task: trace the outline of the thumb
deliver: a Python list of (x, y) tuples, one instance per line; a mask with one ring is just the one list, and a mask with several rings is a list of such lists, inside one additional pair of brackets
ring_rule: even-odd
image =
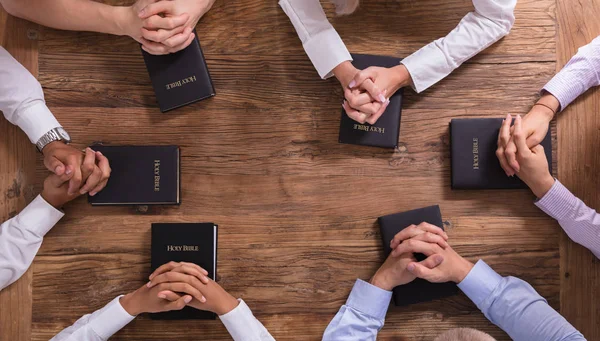
[(178, 300), (182, 297), (181, 296), (169, 290), (165, 290), (158, 293), (158, 297), (162, 299), (165, 299), (171, 302), (173, 302)]
[(54, 156), (51, 156), (48, 160), (44, 159), (44, 163), (48, 170), (59, 176), (61, 176), (65, 174), (66, 168), (64, 164)]
[(367, 79), (371, 79), (372, 80), (374, 76), (374, 73), (372, 69), (368, 68), (367, 68), (356, 73), (353, 79), (348, 86), (351, 89), (356, 87), (360, 87)]
[(192, 301), (192, 296), (190, 295), (185, 295), (175, 301), (168, 303), (165, 307), (164, 311), (180, 310), (184, 308), (188, 303)]
[(520, 115), (518, 115), (515, 120), (513, 137), (517, 148), (518, 153), (520, 153), (524, 155), (526, 155), (531, 152), (530, 151), (528, 146), (527, 145), (525, 133), (523, 130), (522, 123), (522, 119)]
[(539, 145), (536, 145), (532, 148), (531, 149), (532, 152), (537, 155), (542, 154), (544, 154), (544, 148), (541, 144), (537, 144)]
[(408, 264), (407, 269), (408, 271), (417, 277), (420, 278), (430, 281), (431, 277), (432, 279), (434, 275), (434, 270), (428, 268), (422, 264), (416, 262), (412, 262)]
[(424, 260), (420, 262), (419, 263), (426, 267), (430, 269), (432, 269), (436, 267), (442, 263), (444, 259), (442, 255), (436, 254), (430, 256)]

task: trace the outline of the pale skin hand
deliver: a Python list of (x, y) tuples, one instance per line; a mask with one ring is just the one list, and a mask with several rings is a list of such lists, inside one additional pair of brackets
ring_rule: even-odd
[[(120, 298), (120, 303), (127, 313), (134, 316), (144, 313), (155, 313), (183, 309), (188, 303), (192, 301), (194, 292), (187, 291), (188, 288), (183, 285), (183, 283), (166, 283), (150, 288), (145, 285), (135, 291)], [(174, 301), (166, 300), (158, 296), (158, 293), (164, 290), (175, 290), (184, 294)]]
[[(548, 162), (543, 148), (539, 143), (530, 149), (527, 143), (527, 135), (523, 127), (523, 119), (519, 116), (516, 117), (512, 135), (517, 149), (516, 154), (516, 159), (519, 164), (519, 171), (515, 174), (529, 186), (532, 191), (538, 198), (542, 198), (551, 188), (555, 181), (549, 171)], [(507, 139), (510, 133), (510, 124), (511, 118), (509, 114), (504, 122), (500, 130), (500, 135), (502, 139)]]
[[(412, 83), (412, 79), (408, 70), (404, 65), (400, 64), (391, 68), (375, 67), (370, 67), (355, 74), (353, 79), (345, 90), (345, 96), (350, 108), (358, 112), (358, 116), (363, 115), (367, 117), (366, 122), (370, 124), (375, 124), (382, 114), (389, 103), (389, 98), (399, 89)], [(381, 106), (378, 111), (375, 103), (380, 103)]]
[[(367, 96), (370, 96), (363, 90), (358, 89), (350, 90), (349, 85), (353, 80), (355, 76), (359, 71), (352, 65), (350, 61), (341, 62), (336, 68), (333, 69), (333, 73), (341, 84), (344, 92), (351, 91), (355, 92), (356, 94), (363, 93)], [(370, 113), (360, 112), (351, 106), (351, 104), (345, 99), (342, 106), (349, 117), (354, 120), (362, 124), (364, 124), (369, 119), (371, 115)], [(385, 100), (385, 98), (381, 97), (379, 102), (375, 101), (365, 104), (363, 109), (369, 112), (382, 113), (390, 102)], [(370, 81), (366, 81), (366, 86), (372, 87), (373, 83)]]
[(80, 194), (84, 194), (90, 191), (90, 195), (94, 195), (105, 187), (111, 172), (110, 166), (108, 160), (100, 153), (87, 148), (85, 154), (69, 145), (59, 141), (48, 143), (42, 150), (44, 157), (44, 165), (64, 182), (69, 181), (68, 191), (70, 195), (79, 191)]
[[(207, 272), (196, 264), (180, 262), (182, 263), (171, 262), (158, 269), (151, 276), (151, 282), (156, 283), (166, 283), (169, 279), (164, 275), (172, 274), (169, 276), (174, 277), (183, 274), (188, 274), (193, 273), (197, 280), (192, 282), (196, 289), (201, 290), (204, 296), (202, 300), (195, 298), (187, 304), (197, 309), (209, 311), (213, 312), (219, 315), (223, 315), (229, 312), (238, 306), (239, 302), (233, 296), (228, 293), (217, 283), (206, 277)], [(158, 293), (158, 296), (170, 301), (178, 301), (181, 295), (172, 290), (165, 290)]]
[[(536, 102), (546, 105), (534, 105), (523, 119), (523, 130), (525, 134), (528, 147), (531, 148), (541, 143), (548, 131), (550, 121), (554, 118), (554, 113), (558, 111), (560, 104), (557, 98), (547, 92)], [(510, 129), (509, 139), (499, 139), (498, 148), (496, 154), (499, 159), (501, 165), (507, 176), (514, 176), (519, 170), (520, 166), (516, 156), (516, 146), (513, 135), (514, 127)]]
[[(185, 48), (190, 45), (194, 38), (193, 31), (199, 21), (210, 9), (214, 3), (214, 0), (163, 0), (158, 2), (148, 5), (140, 10), (138, 14), (140, 18), (144, 20), (144, 28), (142, 28), (142, 35), (146, 40), (161, 43), (162, 47), (157, 46), (152, 50), (156, 54), (163, 54), (176, 52)], [(167, 21), (171, 18), (179, 18), (187, 15), (187, 19), (181, 27), (177, 21), (178, 33), (172, 36), (171, 31), (166, 31), (158, 24), (162, 21)], [(142, 47), (146, 50), (146, 46)]]
[[(394, 287), (412, 282), (417, 277), (407, 270), (407, 266), (416, 261), (412, 252), (409, 251), (398, 256), (393, 256), (391, 253), (386, 260), (377, 271), (370, 281), (371, 284), (384, 290), (391, 291)], [(418, 263), (423, 266), (431, 269), (434, 268), (443, 262), (443, 257), (439, 255), (433, 255)]]

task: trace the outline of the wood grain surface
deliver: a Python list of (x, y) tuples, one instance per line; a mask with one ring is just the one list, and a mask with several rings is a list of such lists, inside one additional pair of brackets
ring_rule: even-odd
[[(517, 276), (529, 282), (553, 307), (565, 309), (562, 275), (564, 234), (558, 224), (535, 207), (530, 191), (451, 191), (448, 122), (455, 117), (502, 117), (506, 112), (526, 114), (544, 83), (556, 72), (556, 11), (567, 10), (553, 0), (520, 0), (517, 7), (517, 20), (511, 34), (462, 66), (446, 79), (419, 95), (407, 89), (398, 149), (390, 150), (338, 144), (341, 90), (335, 79), (321, 80), (306, 56), (290, 21), (274, 0), (241, 0), (233, 2), (219, 1), (198, 25), (198, 32), (218, 96), (167, 114), (160, 114), (138, 45), (132, 39), (85, 32), (68, 32), (42, 28), (39, 39), (39, 76), (48, 104), (79, 147), (98, 142), (109, 144), (178, 144), (182, 150), (182, 205), (178, 207), (90, 207), (83, 197), (66, 206), (66, 217), (48, 234), (33, 265), (31, 340), (46, 340), (120, 294), (135, 290), (146, 281), (150, 265), (150, 224), (154, 222), (214, 222), (219, 224), (218, 281), (230, 293), (245, 300), (277, 340), (317, 340), (345, 300), (356, 278), (368, 279), (384, 259), (376, 217), (439, 203), (452, 246), (472, 261), (483, 259), (502, 275)], [(451, 30), (472, 5), (468, 0), (425, 0), (421, 1), (365, 0), (356, 15), (334, 18), (331, 5), (326, 5), (327, 13), (352, 52), (405, 56)], [(391, 308), (379, 340), (431, 340), (444, 330), (459, 326), (482, 329), (502, 341), (510, 338), (489, 322), (462, 293), (454, 298), (401, 308)], [(219, 321), (154, 321), (142, 315), (114, 336), (113, 340), (228, 340), (229, 335)], [(39, 159), (35, 170), (38, 191), (46, 172)], [(559, 138), (559, 176), (565, 167), (560, 151), (566, 135)], [(580, 300), (581, 309), (596, 309), (591, 303)]]
[[(0, 222), (13, 217), (27, 205), (35, 196), (34, 188), (35, 176), (36, 151), (25, 133), (2, 117), (0, 121)], [(0, 292), (0, 340), (26, 341), (31, 339), (32, 297), (32, 267), (20, 279)], [(0, 6), (0, 45), (9, 52), (33, 74), (37, 77), (38, 61), (38, 49), (37, 38), (39, 33), (38, 26), (29, 22), (9, 16)]]
[[(559, 154), (558, 174), (561, 182), (589, 206), (596, 209), (600, 208), (600, 178), (600, 157), (598, 150), (600, 143), (600, 91), (594, 89), (586, 93), (566, 108), (559, 116), (557, 122), (559, 141)], [(560, 246), (561, 262), (561, 313), (590, 340), (600, 340), (600, 311), (596, 303), (600, 301), (600, 261), (588, 250), (570, 240), (566, 234), (562, 234)], [(586, 0), (584, 1), (558, 1), (557, 69), (562, 68), (580, 47), (587, 44), (600, 34), (600, 23), (597, 19), (600, 14), (600, 2)]]

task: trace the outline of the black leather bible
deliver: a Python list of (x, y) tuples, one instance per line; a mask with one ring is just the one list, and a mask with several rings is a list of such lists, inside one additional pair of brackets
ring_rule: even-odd
[[(395, 94), (390, 97), (390, 102), (385, 111), (375, 124), (371, 125), (367, 123), (362, 124), (351, 119), (342, 108), (342, 112), (340, 125), (339, 140), (340, 143), (388, 148), (394, 148), (398, 146), (403, 93), (403, 89), (399, 89)], [(352, 54), (353, 64), (356, 68), (361, 70), (371, 66), (390, 67), (396, 66), (400, 63), (401, 59), (393, 57), (358, 54)]]
[(215, 91), (203, 54), (196, 32), (194, 32), (195, 38), (189, 46), (179, 52), (163, 55), (153, 55), (142, 50), (143, 57), (152, 82), (153, 86), (161, 112), (164, 112), (211, 97), (215, 95)]
[[(391, 252), (390, 243), (394, 236), (403, 229), (413, 224), (416, 225), (425, 222), (435, 225), (443, 229), (441, 213), (439, 206), (435, 205), (427, 207), (381, 217), (377, 220), (380, 226), (385, 256), (387, 257)], [(418, 278), (408, 284), (399, 286), (393, 289), (393, 298), (396, 306), (402, 306), (439, 299), (454, 295), (458, 293), (458, 288), (456, 284), (452, 282), (440, 283), (431, 283), (425, 280)], [(418, 262), (427, 259), (425, 255), (419, 253), (414, 255)]]
[[(213, 223), (153, 223), (151, 231), (151, 273), (162, 265), (171, 261), (195, 263), (208, 271), (208, 275), (212, 280), (216, 280), (217, 256), (218, 226)], [(181, 310), (150, 314), (152, 319), (169, 320), (192, 319), (216, 319), (216, 314), (186, 306)]]
[(180, 204), (180, 151), (178, 146), (108, 146), (98, 145), (90, 147), (94, 150), (101, 152), (109, 160), (112, 171), (106, 187), (94, 196), (88, 196), (89, 203), (93, 205), (176, 205)]
[[(451, 158), (451, 183), (452, 189), (519, 189), (528, 187), (516, 176), (508, 177), (502, 168), (496, 155), (498, 136), (502, 122), (502, 118), (475, 118), (473, 119), (452, 119), (450, 123)], [(549, 128), (548, 133), (542, 142), (549, 165), (550, 172), (552, 172), (552, 155), (551, 134)]]

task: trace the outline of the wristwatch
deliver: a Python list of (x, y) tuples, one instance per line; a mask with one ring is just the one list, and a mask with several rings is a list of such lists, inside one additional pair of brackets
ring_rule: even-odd
[(42, 152), (43, 148), (50, 143), (56, 141), (62, 141), (67, 144), (71, 142), (70, 136), (63, 127), (59, 127), (52, 129), (41, 137), (36, 144), (38, 151)]

